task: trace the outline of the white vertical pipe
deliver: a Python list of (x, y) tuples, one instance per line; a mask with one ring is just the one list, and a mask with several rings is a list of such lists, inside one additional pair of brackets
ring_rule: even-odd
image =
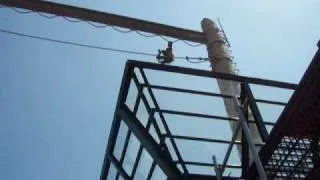
[[(230, 74), (235, 74), (234, 68), (232, 64), (232, 60), (220, 29), (218, 27), (211, 19), (204, 18), (201, 23), (202, 30), (205, 34), (207, 42), (208, 57), (209, 57), (213, 72), (218, 72)], [(240, 83), (228, 80), (216, 79), (221, 93), (227, 95), (238, 97), (240, 96)], [(239, 116), (237, 112), (237, 108), (233, 102), (233, 100), (229, 98), (224, 98), (224, 102), (226, 111), (229, 117), (239, 118)], [(257, 127), (254, 125), (250, 124), (249, 127), (254, 143), (261, 143), (261, 139)], [(235, 134), (236, 128), (236, 122), (229, 121), (231, 129)], [(241, 160), (241, 150), (240, 146), (236, 146), (238, 147), (238, 153)], [(236, 141), (241, 140), (241, 135), (237, 135)], [(253, 119), (251, 112), (249, 110), (249, 119)]]

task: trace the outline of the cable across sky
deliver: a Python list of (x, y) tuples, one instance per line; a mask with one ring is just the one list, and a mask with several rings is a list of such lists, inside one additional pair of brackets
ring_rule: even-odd
[[(155, 57), (157, 56), (156, 54), (143, 52), (133, 51), (122, 49), (120, 49), (105, 47), (94, 45), (93, 45), (82, 43), (68, 41), (55, 39), (46, 37), (33, 35), (21, 33), (3, 29), (0, 29), (1, 34), (2, 33), (23, 37), (40, 40), (57, 43), (61, 44), (65, 44), (75, 46), (87, 48), (102, 50), (116, 52), (121, 53), (125, 53), (130, 54), (147, 56), (151, 57)], [(191, 63), (200, 63), (208, 61), (208, 58), (196, 57), (190, 57), (186, 56), (184, 57), (180, 56), (176, 56), (175, 59), (186, 60)], [(197, 61), (192, 61), (195, 60)]]
[[(11, 7), (0, 5), (0, 8), (4, 8), (3, 7), (11, 9), (16, 12), (20, 14), (26, 14), (35, 13), (42, 17), (49, 19), (53, 19), (58, 17), (62, 17), (66, 21), (74, 23), (85, 22), (93, 27), (98, 28), (103, 28), (110, 27), (114, 30), (118, 32), (127, 34), (128, 33), (134, 32), (139, 35), (143, 37), (148, 38), (159, 37), (165, 41), (174, 43), (180, 41), (184, 42), (187, 45), (191, 47), (197, 47), (202, 45), (204, 45), (200, 43), (198, 44), (189, 43), (188, 41), (178, 39), (172, 40), (171, 40), (164, 36), (153, 34), (146, 34), (141, 32), (141, 31), (129, 29), (124, 29), (111, 25), (97, 23), (90, 21), (85, 21), (85, 20), (66, 17), (53, 14), (49, 14), (35, 11), (31, 10), (25, 10), (13, 7)], [(111, 51), (123, 53), (127, 53), (139, 55), (151, 56), (155, 57), (157, 55), (156, 54), (140, 52), (118, 49), (111, 48), (92, 45), (87, 44), (83, 44), (75, 42), (71, 42), (60, 40), (53, 39), (45, 37), (36, 36), (23, 34), (21, 33), (14, 32), (10, 33), (13, 34), (31, 38), (45, 40), (58, 43), (62, 43), (72, 45), (84, 47)], [(176, 56), (175, 59), (183, 59), (191, 63), (200, 63), (208, 61), (209, 58), (195, 57), (190, 57), (186, 56), (184, 57), (180, 56)], [(237, 74), (239, 73), (239, 69), (236, 68), (236, 64), (233, 60), (233, 56), (232, 59), (232, 63), (234, 66), (235, 70)], [(229, 47), (230, 47), (230, 45), (227, 39), (226, 40), (226, 41)], [(221, 26), (220, 20), (219, 22), (220, 26)], [(226, 37), (225, 35), (224, 33), (224, 37)]]

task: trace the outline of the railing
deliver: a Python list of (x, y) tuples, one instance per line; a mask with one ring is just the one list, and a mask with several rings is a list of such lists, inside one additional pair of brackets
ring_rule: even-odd
[[(143, 162), (141, 159), (144, 152), (148, 153), (152, 160), (146, 174), (142, 177), (149, 180), (155, 175), (154, 171), (159, 170), (163, 172), (164, 176), (170, 179), (185, 178), (207, 177), (209, 175), (198, 174), (190, 171), (188, 166), (215, 167), (213, 163), (191, 161), (181, 153), (181, 148), (177, 143), (178, 140), (183, 140), (197, 142), (217, 143), (227, 146), (231, 144), (241, 145), (246, 153), (242, 159), (242, 163), (237, 165), (232, 164), (228, 164), (226, 159), (221, 167), (231, 169), (241, 169), (242, 173), (241, 177), (245, 176), (246, 171), (249, 165), (249, 156), (248, 149), (257, 153), (253, 148), (263, 146), (265, 143), (252, 143), (248, 134), (247, 123), (252, 124), (256, 124), (263, 142), (268, 138), (268, 133), (265, 127), (274, 125), (274, 122), (265, 122), (261, 116), (257, 103), (269, 104), (279, 106), (285, 106), (286, 102), (277, 101), (261, 98), (255, 98), (250, 88), (251, 84), (273, 87), (294, 91), (298, 85), (283, 82), (233, 75), (193, 69), (134, 61), (128, 61), (124, 74), (120, 90), (113, 122), (110, 132), (105, 158), (100, 179), (102, 180), (116, 178), (133, 179), (139, 176), (139, 168)], [(154, 91), (163, 91), (194, 95), (205, 96), (209, 98), (217, 98), (221, 99), (226, 98), (233, 99), (239, 107), (238, 100), (241, 105), (240, 113), (245, 113), (243, 108), (245, 104), (250, 108), (255, 119), (247, 121), (244, 114), (239, 118), (232, 118), (225, 116), (171, 109), (162, 109), (159, 104)], [(233, 137), (231, 141), (223, 139), (176, 134), (168, 124), (166, 116), (170, 114), (183, 117), (190, 117), (198, 119), (208, 119), (214, 122), (238, 122), (245, 136), (245, 140), (237, 141)], [(239, 97), (235, 97), (215, 92), (208, 92), (200, 90), (154, 84), (149, 83), (147, 71), (169, 72), (175, 74), (182, 74), (202, 78), (220, 79), (236, 81), (242, 84), (243, 94)], [(137, 147), (137, 154), (132, 160), (131, 166), (125, 163), (129, 150), (130, 142), (131, 144), (134, 138), (140, 143)], [(146, 122), (138, 118), (140, 109), (144, 106), (147, 113), (142, 115), (147, 118)], [(129, 99), (128, 95), (131, 88), (136, 89), (136, 94), (134, 98)], [(120, 142), (119, 137), (124, 137), (121, 148), (116, 150), (116, 144)], [(260, 167), (257, 155), (254, 155), (254, 161), (258, 166), (258, 171)], [(124, 134), (118, 131), (122, 126), (127, 128)], [(115, 169), (115, 173), (110, 171), (111, 164)], [(132, 107), (128, 103), (134, 100)], [(265, 176), (261, 170), (261, 178)], [(208, 154), (210, 161), (212, 154)], [(227, 177), (230, 179), (240, 177)], [(212, 172), (211, 177), (216, 175)], [(115, 152), (120, 155), (116, 157)], [(110, 175), (115, 174), (114, 177)]]

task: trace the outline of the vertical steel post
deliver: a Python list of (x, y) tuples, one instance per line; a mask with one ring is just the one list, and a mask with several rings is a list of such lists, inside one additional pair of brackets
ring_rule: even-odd
[(250, 133), (249, 128), (245, 120), (244, 114), (240, 108), (240, 104), (237, 98), (233, 98), (234, 103), (237, 108), (238, 109), (236, 109), (239, 115), (239, 120), (241, 124), (242, 129), (244, 133), (244, 135), (246, 139), (252, 154), (253, 158), (254, 161), (257, 168), (258, 173), (261, 180), (267, 180), (267, 176), (266, 175), (262, 164), (260, 160), (259, 155), (253, 142), (253, 140)]
[(117, 101), (116, 109), (114, 115), (113, 121), (111, 126), (107, 147), (105, 153), (105, 157), (103, 162), (102, 169), (100, 176), (100, 180), (106, 180), (109, 170), (111, 163), (111, 159), (109, 158), (113, 153), (115, 146), (116, 141), (119, 130), (121, 118), (118, 114), (118, 110), (119, 110), (121, 104), (123, 104), (126, 100), (130, 84), (130, 79), (133, 72), (133, 66), (128, 63), (127, 63), (124, 71), (120, 89)]
[(216, 160), (216, 157), (214, 156), (212, 156), (212, 158), (214, 165), (215, 172), (216, 174), (217, 180), (222, 180), (222, 172), (221, 172), (218, 164)]
[(228, 147), (227, 152), (223, 161), (221, 169), (221, 173), (223, 174), (228, 160), (230, 156), (232, 149), (233, 146), (238, 135), (238, 134), (240, 127), (240, 121), (238, 121), (236, 125), (235, 132), (234, 132), (230, 143)]

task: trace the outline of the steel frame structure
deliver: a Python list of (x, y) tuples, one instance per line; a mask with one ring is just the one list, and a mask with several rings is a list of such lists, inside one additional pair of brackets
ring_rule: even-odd
[[(175, 111), (168, 109), (160, 109), (151, 90), (156, 89), (224, 98), (233, 98), (229, 96), (215, 93), (148, 84), (146, 75), (143, 83), (137, 81), (133, 69), (138, 68), (143, 74), (143, 68), (207, 77), (223, 79), (242, 82), (241, 106), (245, 116), (248, 112), (248, 107), (253, 113), (255, 121), (250, 121), (246, 123), (255, 123), (259, 131), (263, 144), (255, 144), (262, 147), (260, 157), (269, 179), (320, 179), (320, 155), (319, 151), (320, 125), (320, 117), (319, 113), (320, 105), (319, 83), (320, 55), (319, 49), (297, 88), (297, 85), (248, 77), (238, 76), (184, 68), (158, 65), (133, 61), (129, 61), (126, 68), (118, 99), (114, 120), (111, 129), (101, 175), (101, 179), (106, 179), (111, 163), (116, 167), (118, 173), (116, 178), (133, 179), (143, 150), (147, 150), (154, 160), (151, 166), (147, 179), (152, 178), (152, 173), (158, 165), (170, 179), (184, 178), (189, 179), (214, 179), (216, 176), (190, 174), (186, 165), (190, 164), (194, 165), (215, 167), (214, 164), (199, 162), (191, 162), (184, 159), (179, 154), (179, 149), (175, 143), (176, 139), (226, 144), (237, 144), (242, 146), (242, 165), (225, 165), (230, 168), (238, 168), (242, 170), (242, 178), (257, 178), (255, 166), (249, 167), (248, 142), (244, 137), (241, 142), (226, 141), (226, 140), (173, 135), (170, 131), (163, 114), (174, 114), (184, 116), (198, 117), (226, 121), (237, 121), (237, 119), (190, 112)], [(117, 26), (176, 38), (205, 44), (205, 37), (202, 32), (194, 31), (152, 22), (67, 5), (44, 1), (22, 0), (0, 0), (0, 4), (12, 7), (28, 9), (37, 12), (41, 12), (79, 19), (86, 21), (101, 23), (107, 25)], [(288, 103), (272, 101), (254, 98), (250, 89), (250, 84), (257, 84), (297, 90)], [(125, 103), (131, 78), (140, 90), (135, 104), (143, 103), (147, 106), (149, 117), (148, 123), (144, 127), (135, 115), (138, 109), (138, 104), (133, 110), (129, 109)], [(132, 134), (136, 135), (141, 143), (131, 175), (123, 168), (123, 163), (129, 141)], [(286, 106), (276, 124), (263, 121), (256, 103), (263, 103)], [(116, 158), (113, 153), (121, 121), (126, 123), (129, 128), (126, 137), (123, 151), (120, 160)], [(153, 114), (159, 114), (167, 132), (163, 134), (157, 127)], [(178, 161), (173, 161), (164, 139), (169, 139), (178, 157)], [(148, 132), (151, 125), (155, 128), (160, 139), (158, 143)], [(143, 89), (147, 89), (151, 96), (154, 107), (148, 106), (148, 100), (143, 93)], [(276, 125), (268, 136), (265, 125)], [(182, 165), (182, 169), (177, 169), (177, 164)], [(234, 179), (231, 177), (221, 177), (225, 179)]]
[[(318, 49), (309, 66), (301, 80), (297, 89), (292, 96), (288, 104), (283, 111), (271, 132), (265, 146), (261, 149), (260, 154), (261, 159), (269, 179), (320, 179), (320, 117), (319, 113), (320, 107), (320, 93), (319, 95), (320, 81), (319, 77), (320, 75), (320, 40), (318, 43)], [(252, 166), (250, 177), (252, 178), (256, 176), (256, 171)]]
[[(275, 125), (272, 123), (263, 121), (256, 102), (281, 106), (285, 106), (287, 102), (281, 102), (264, 99), (255, 99), (250, 88), (250, 84), (254, 84), (286, 89), (295, 90), (297, 85), (289, 83), (227, 74), (174, 66), (170, 66), (129, 60), (126, 65), (120, 89), (113, 122), (111, 128), (100, 179), (103, 180), (107, 179), (111, 164), (116, 168), (117, 174), (115, 179), (134, 179), (136, 174), (138, 165), (141, 160), (142, 151), (146, 150), (153, 160), (146, 179), (151, 179), (155, 168), (160, 168), (168, 179), (216, 179), (214, 172), (215, 163), (193, 162), (182, 156), (176, 142), (179, 139), (201, 142), (218, 143), (227, 145), (232, 144), (242, 145), (243, 152), (243, 156), (241, 164), (236, 165), (224, 163), (224, 168), (239, 169), (242, 171), (242, 177), (248, 177), (249, 170), (249, 147), (245, 138), (240, 142), (229, 141), (225, 140), (176, 135), (172, 133), (165, 118), (164, 114), (171, 114), (199, 118), (205, 118), (220, 121), (237, 121), (239, 119), (191, 112), (178, 111), (167, 109), (161, 109), (155, 96), (153, 91), (158, 89), (170, 92), (184, 93), (211, 97), (224, 98), (234, 98), (234, 97), (222, 94), (202, 91), (150, 84), (145, 71), (151, 70), (211, 78), (214, 80), (217, 78), (226, 80), (237, 81), (242, 84), (242, 91), (241, 96), (237, 98), (241, 104), (241, 110), (245, 115), (249, 107), (252, 112), (255, 120), (246, 121), (245, 123), (254, 124), (258, 127), (261, 138), (265, 143), (268, 138), (268, 133), (265, 127), (267, 125)], [(125, 157), (128, 152), (128, 146), (132, 133), (137, 139), (141, 143), (133, 166), (130, 172), (124, 168), (123, 164)], [(114, 154), (115, 147), (121, 123), (124, 123), (128, 128), (120, 158), (116, 158)], [(202, 167), (212, 167), (212, 175), (196, 174), (189, 172), (188, 165), (192, 165)], [(130, 86), (135, 86), (138, 92), (135, 101), (134, 107), (130, 109), (126, 103)], [(148, 121), (144, 125), (136, 115), (140, 103), (143, 103), (147, 111)], [(238, 179), (239, 177), (222, 176), (222, 179)], [(174, 152), (169, 152), (168, 141), (172, 144)], [(156, 135), (152, 135), (149, 130), (151, 126), (155, 129)], [(160, 120), (155, 120), (155, 114), (159, 114)], [(260, 144), (255, 144), (256, 147), (264, 146), (264, 143)], [(163, 133), (159, 126), (165, 127)], [(173, 156), (177, 156), (177, 160), (173, 160)], [(146, 93), (148, 93), (149, 98), (148, 99)]]

